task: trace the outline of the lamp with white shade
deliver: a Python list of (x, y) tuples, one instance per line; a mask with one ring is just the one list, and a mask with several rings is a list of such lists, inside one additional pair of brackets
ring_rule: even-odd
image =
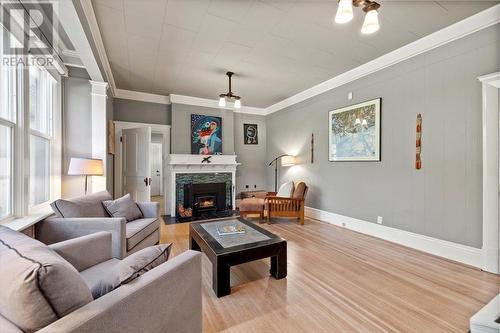
[(68, 170), (68, 175), (76, 175), (85, 176), (85, 194), (87, 194), (88, 182), (88, 176), (101, 176), (104, 174), (103, 165), (103, 161), (100, 159), (78, 158), (71, 158)]
[(274, 183), (275, 181), (275, 192), (277, 192), (277, 182), (278, 166), (278, 162), (281, 158), (281, 165), (284, 166), (291, 166), (295, 165), (295, 156), (284, 154), (277, 157), (270, 162), (269, 165), (270, 167), (274, 162), (275, 166), (274, 172), (275, 176)]

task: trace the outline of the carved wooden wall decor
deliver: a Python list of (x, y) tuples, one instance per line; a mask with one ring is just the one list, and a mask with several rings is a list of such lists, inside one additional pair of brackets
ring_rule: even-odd
[(314, 135), (312, 132), (311, 139), (311, 164), (314, 163)]
[(417, 114), (416, 123), (416, 156), (415, 167), (417, 170), (421, 169), (422, 165), (421, 158), (421, 146), (422, 140), (421, 142), (422, 130), (422, 118), (421, 114)]

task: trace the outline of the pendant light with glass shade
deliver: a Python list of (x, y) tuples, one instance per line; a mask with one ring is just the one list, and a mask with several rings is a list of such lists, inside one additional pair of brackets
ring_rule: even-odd
[(337, 23), (341, 24), (346, 23), (352, 20), (353, 16), (352, 0), (339, 0), (339, 3), (337, 12), (334, 20), (336, 24)]
[(334, 20), (335, 23), (343, 24), (348, 22), (353, 19), (353, 6), (357, 7), (361, 7), (365, 13), (365, 17), (363, 25), (361, 31), (364, 34), (370, 34), (375, 32), (379, 30), (378, 9), (381, 5), (376, 2), (368, 0), (338, 0), (338, 8)]
[(230, 100), (228, 101), (233, 101), (234, 99), (234, 108), (236, 109), (240, 109), (242, 104), (241, 103), (241, 97), (234, 94), (231, 89), (232, 89), (232, 76), (235, 74), (232, 72), (227, 72), (226, 75), (228, 76), (229, 82), (229, 90), (227, 93), (219, 95), (219, 99), (218, 106), (221, 107), (226, 107), (226, 99)]
[(369, 2), (364, 6), (363, 10), (366, 14), (365, 13), (365, 18), (361, 31), (364, 34), (370, 34), (375, 32), (379, 30), (378, 9), (381, 5), (375, 2)]

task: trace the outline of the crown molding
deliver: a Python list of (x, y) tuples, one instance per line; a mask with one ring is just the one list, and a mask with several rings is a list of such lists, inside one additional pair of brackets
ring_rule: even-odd
[(498, 4), (449, 26), (442, 29), (386, 54), (346, 72), (303, 91), (266, 108), (266, 114), (270, 114), (306, 100), (338, 87), (386, 68), (461, 38), (473, 33), (491, 26), (500, 22), (500, 4)]
[(236, 113), (241, 113), (261, 115), (266, 115), (265, 109), (261, 108), (251, 107), (245, 106), (243, 105), (241, 109), (234, 109), (234, 104), (227, 102), (225, 107), (218, 107), (218, 100), (207, 99), (203, 98), (181, 95), (171, 94), (170, 99), (171, 103), (199, 106), (213, 108), (232, 110)]
[(500, 88), (500, 72), (496, 72), (496, 73), (489, 74), (478, 77), (478, 80), (483, 83), (488, 84), (497, 88)]
[(161, 104), (171, 104), (170, 98), (169, 96), (153, 94), (149, 93), (134, 91), (116, 88), (115, 89), (115, 93), (114, 97), (116, 98), (132, 100)]

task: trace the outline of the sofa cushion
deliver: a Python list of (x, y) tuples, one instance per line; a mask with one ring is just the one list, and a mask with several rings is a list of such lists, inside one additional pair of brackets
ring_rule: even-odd
[(113, 271), (114, 267), (121, 261), (113, 257), (112, 259), (102, 262), (85, 270), (80, 273), (85, 282), (91, 291), (93, 298), (96, 299), (100, 297), (108, 292), (112, 291), (116, 286), (116, 278), (112, 275), (108, 273)]
[(59, 199), (53, 202), (51, 206), (55, 214), (59, 217), (68, 218), (91, 217), (110, 217), (110, 216), (105, 209), (102, 204), (103, 201), (112, 199), (111, 195), (106, 191), (102, 191), (84, 196), (68, 199)]
[(259, 212), (263, 211), (265, 199), (259, 198), (246, 198), (242, 200), (241, 201), (239, 205), (239, 210), (242, 212)]
[(114, 217), (124, 217), (129, 222), (138, 219), (143, 218), (143, 215), (141, 211), (130, 195), (131, 194), (127, 194), (122, 197), (114, 200), (107, 200), (102, 202), (103, 206), (110, 215)]
[(0, 314), (25, 332), (32, 332), (42, 328), (93, 300), (89, 289), (76, 269), (54, 251), (45, 245), (19, 232), (14, 231), (6, 227), (0, 226)]
[(156, 218), (145, 218), (141, 219), (138, 219), (127, 223), (126, 226), (127, 250), (128, 251), (130, 250), (148, 236), (154, 232), (159, 228), (159, 220)]
[(290, 198), (291, 197), (294, 190), (294, 185), (292, 181), (291, 181), (281, 185), (277, 193), (277, 196), (280, 197)]

